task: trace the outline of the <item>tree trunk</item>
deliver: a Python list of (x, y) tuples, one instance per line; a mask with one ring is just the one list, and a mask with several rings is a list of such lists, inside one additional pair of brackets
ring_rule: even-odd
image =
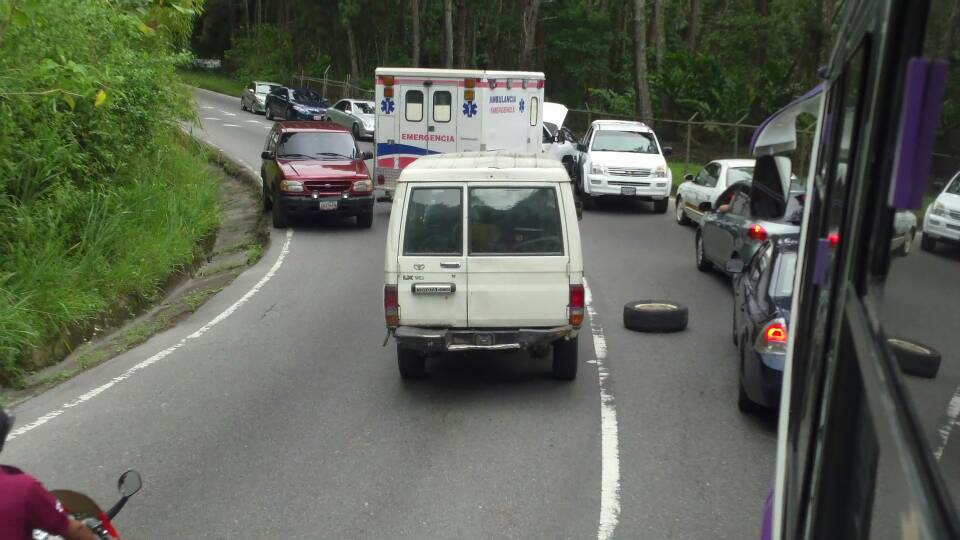
[(412, 67), (419, 67), (420, 63), (420, 26), (419, 21), (420, 17), (419, 10), (419, 0), (411, 0), (412, 30)]
[(666, 43), (664, 17), (664, 0), (653, 0), (654, 10), (655, 56), (656, 54), (656, 69), (658, 73), (663, 71), (663, 61), (666, 49)]
[(354, 33), (352, 29), (352, 25), (350, 21), (344, 21), (344, 25), (346, 28), (351, 71), (351, 76), (354, 85), (360, 80), (358, 51), (356, 45)]
[(539, 9), (542, 0), (525, 0), (525, 4), (523, 9), (522, 22), (521, 51), (519, 61), (520, 69), (530, 69), (533, 60), (532, 55), (534, 49)]
[(467, 23), (467, 13), (466, 0), (457, 0), (457, 25), (456, 48), (456, 64), (458, 68), (463, 69), (466, 67), (466, 45)]
[(697, 51), (700, 28), (701, 8), (700, 0), (690, 0), (689, 22), (688, 33), (688, 51), (693, 54)]
[(646, 0), (634, 0), (634, 53), (635, 81), (636, 113), (643, 122), (652, 123), (652, 107), (647, 76), (646, 43), (646, 25), (645, 14)]
[(444, 30), (445, 67), (449, 69), (453, 67), (454, 57), (453, 48), (453, 35), (452, 0), (443, 0)]
[(941, 42), (941, 58), (952, 61), (956, 54), (954, 50), (953, 38), (958, 31), (958, 27), (960, 27), (960, 4), (955, 0), (952, 5), (951, 10), (947, 18), (947, 22)]

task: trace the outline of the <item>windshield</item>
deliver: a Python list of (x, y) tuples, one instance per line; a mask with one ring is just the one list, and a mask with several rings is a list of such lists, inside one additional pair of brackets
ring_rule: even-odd
[(272, 85), (258, 84), (255, 91), (258, 94), (265, 94), (270, 92), (274, 89), (280, 87), (276, 85)]
[(956, 195), (960, 195), (960, 173), (954, 177), (954, 178), (950, 184), (944, 192)]
[(652, 134), (630, 131), (600, 130), (594, 136), (591, 151), (603, 151), (632, 153), (655, 154), (659, 153), (659, 150)]
[(727, 184), (730, 185), (734, 183), (745, 181), (749, 182), (752, 180), (753, 172), (753, 167), (737, 167), (728, 169), (727, 176)]
[(309, 90), (294, 90), (293, 95), (294, 100), (300, 102), (320, 102), (321, 98), (319, 94), (313, 91)]
[(358, 112), (362, 114), (374, 114), (375, 110), (374, 106), (372, 102), (353, 102)]
[(556, 135), (557, 127), (555, 124), (548, 122), (544, 121), (543, 124), (544, 128), (547, 130), (551, 137)]
[(348, 133), (295, 132), (291, 133), (282, 133), (277, 154), (277, 158), (290, 159), (326, 159), (347, 158), (352, 159), (358, 155), (358, 150), (352, 137)]

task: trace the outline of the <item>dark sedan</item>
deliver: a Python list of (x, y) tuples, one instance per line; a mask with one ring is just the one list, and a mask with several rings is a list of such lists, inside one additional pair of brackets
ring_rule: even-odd
[(270, 91), (265, 101), (264, 108), (266, 119), (300, 120), (319, 121), (326, 117), (329, 102), (314, 91), (307, 89), (302, 89), (283, 87), (277, 87)]
[(739, 350), (739, 384), (738, 407), (742, 412), (750, 412), (761, 406), (770, 408), (778, 406), (787, 344), (787, 334), (798, 248), (797, 235), (764, 241), (746, 268), (739, 260), (730, 261), (726, 269), (734, 275), (733, 339)]

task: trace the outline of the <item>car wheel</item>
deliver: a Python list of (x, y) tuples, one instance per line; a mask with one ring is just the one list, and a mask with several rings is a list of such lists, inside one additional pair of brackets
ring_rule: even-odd
[(274, 118), (272, 114), (271, 109), (268, 105), (265, 105), (264, 111), (265, 117), (268, 120), (273, 120)]
[(578, 338), (562, 339), (553, 343), (553, 357), (552, 374), (554, 378), (561, 380), (572, 380), (576, 378), (578, 367)]
[(738, 348), (740, 364), (740, 368), (738, 372), (738, 396), (737, 405), (739, 410), (743, 413), (753, 413), (758, 409), (758, 405), (750, 399), (743, 385), (742, 377), (745, 359), (744, 349), (742, 344), (745, 339), (741, 338), (741, 344)]
[(734, 345), (738, 345), (738, 339), (736, 313), (736, 301), (735, 298), (733, 304), (732, 327), (732, 340)]
[(580, 198), (583, 204), (584, 209), (591, 210), (595, 210), (597, 205), (595, 197), (587, 193), (581, 191)]
[(688, 308), (678, 303), (664, 300), (641, 300), (625, 303), (623, 310), (623, 323), (626, 328), (636, 331), (656, 333), (662, 333), (682, 331), (688, 326)]
[(241, 106), (241, 111), (245, 111), (247, 110), (244, 99), (242, 98), (241, 97), (240, 108)]
[(902, 373), (909, 375), (927, 378), (936, 378), (941, 362), (940, 352), (914, 341), (901, 338), (891, 337), (886, 341), (894, 352)]
[(272, 207), (271, 201), (267, 191), (267, 187), (266, 182), (262, 179), (261, 197), (262, 199), (262, 208), (264, 212), (270, 211)]
[(669, 199), (665, 198), (661, 200), (655, 200), (653, 203), (653, 207), (654, 213), (663, 214), (667, 212), (668, 209)]
[(682, 199), (679, 195), (675, 200), (676, 218), (678, 225), (687, 225), (691, 222), (689, 218), (685, 213)]
[(899, 255), (906, 257), (910, 253), (915, 236), (915, 229), (911, 228), (905, 236), (903, 245), (899, 248)]
[(697, 269), (704, 272), (709, 272), (712, 268), (712, 264), (706, 259), (704, 254), (702, 234), (700, 230), (698, 230), (695, 239), (695, 251), (696, 265)]
[(359, 228), (371, 228), (373, 223), (373, 212), (365, 212), (357, 215), (357, 224)]
[(921, 236), (921, 250), (931, 252), (935, 250), (936, 246), (936, 240), (932, 237), (924, 233)]
[(359, 141), (360, 139), (360, 132), (359, 125), (355, 123), (354, 123), (351, 129), (352, 134), (355, 140)]
[(272, 216), (272, 223), (275, 228), (282, 229), (288, 227), (289, 223), (288, 217), (284, 211), (280, 203), (280, 199), (276, 196), (276, 192), (274, 192), (274, 198), (272, 206), (271, 204)]
[[(574, 167), (572, 161), (569, 159), (563, 159), (562, 163), (567, 172), (569, 178), (573, 181), (575, 180)], [(574, 182), (576, 188), (576, 182)]]
[(422, 378), (425, 374), (425, 356), (415, 350), (403, 348), (398, 345), (397, 350), (398, 367), (400, 374), (403, 379), (411, 379)]

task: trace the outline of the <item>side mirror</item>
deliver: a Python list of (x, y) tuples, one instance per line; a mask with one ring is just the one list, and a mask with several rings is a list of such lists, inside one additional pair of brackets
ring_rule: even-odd
[(744, 268), (744, 262), (740, 259), (731, 259), (726, 262), (725, 267), (725, 271), (730, 274), (738, 274), (742, 273)]
[(712, 204), (709, 202), (702, 202), (698, 207), (701, 212), (709, 212), (713, 211)]
[(261, 155), (261, 159), (265, 160), (269, 160), (273, 159), (272, 153), (269, 151), (262, 151)]
[(695, 178), (693, 174), (687, 174), (683, 176), (684, 181), (691, 181), (691, 183), (694, 179)]
[(365, 151), (361, 153), (361, 159), (366, 160), (374, 159), (373, 158), (373, 153), (370, 151)]
[(139, 492), (142, 487), (142, 476), (135, 470), (128, 470), (121, 475), (118, 481), (118, 489), (122, 497), (128, 498)]
[(575, 208), (578, 221), (582, 220), (583, 214), (583, 205), (582, 201), (577, 200), (579, 201), (575, 201)]
[(673, 148), (668, 146), (664, 146), (663, 148), (662, 146), (662, 152), (663, 156), (667, 157), (672, 155), (673, 153)]
[(901, 338), (890, 337), (886, 341), (894, 353), (900, 368), (904, 374), (927, 378), (936, 378), (941, 362), (941, 356), (939, 352), (917, 342)]
[(581, 143), (577, 143), (577, 149), (582, 152), (586, 152), (587, 150), (586, 146), (584, 143), (580, 142)]

